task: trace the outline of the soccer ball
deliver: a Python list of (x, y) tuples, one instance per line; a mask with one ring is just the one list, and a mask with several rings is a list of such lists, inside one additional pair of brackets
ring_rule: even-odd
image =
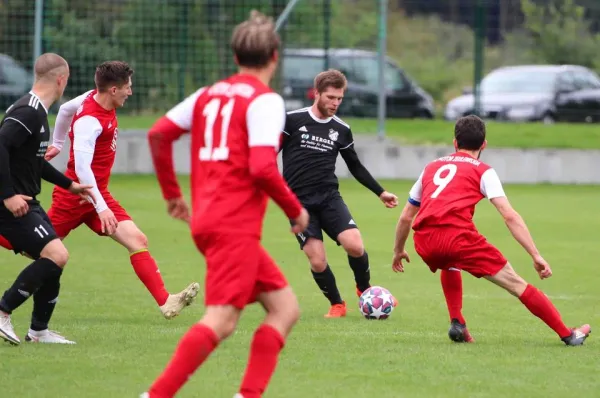
[(383, 320), (388, 318), (394, 309), (394, 300), (392, 294), (385, 288), (378, 286), (373, 286), (363, 292), (359, 300), (359, 309), (362, 315), (367, 319), (378, 319)]

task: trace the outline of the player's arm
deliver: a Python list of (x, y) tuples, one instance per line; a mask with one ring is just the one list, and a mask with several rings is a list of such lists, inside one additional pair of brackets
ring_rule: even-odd
[(397, 223), (396, 230), (394, 250), (395, 253), (401, 253), (405, 252), (405, 247), (414, 219), (420, 208), (422, 193), (422, 180), (423, 172), (421, 174), (410, 190), (408, 200), (403, 209)]
[(198, 98), (205, 89), (201, 88), (170, 110), (154, 124), (148, 133), (148, 140), (152, 159), (157, 178), (160, 185), (163, 196), (166, 201), (183, 197), (177, 180), (174, 167), (173, 156), (173, 144), (181, 135), (190, 131), (192, 122), (194, 107)]
[(15, 196), (15, 192), (13, 188), (10, 165), (10, 152), (11, 148), (18, 148), (35, 132), (39, 134), (40, 127), (37, 121), (38, 119), (34, 109), (30, 107), (23, 107), (14, 111), (10, 116), (6, 118), (0, 129), (0, 201)]
[(286, 142), (289, 138), (292, 130), (291, 122), (292, 122), (290, 117), (288, 112), (288, 114), (286, 114), (284, 127), (281, 134), (278, 152), (281, 152)]
[[(58, 154), (62, 149), (73, 118), (73, 117), (85, 99), (89, 95), (92, 90), (91, 90), (61, 105), (57, 115), (53, 132), (53, 140), (51, 145), (48, 149), (48, 154), (45, 160), (49, 160)], [(53, 152), (52, 147), (57, 150)]]
[(488, 198), (502, 216), (508, 228), (515, 239), (527, 252), (533, 258), (540, 255), (535, 245), (532, 237), (523, 219), (517, 211), (513, 208), (505, 194), (502, 184), (495, 170), (489, 169), (482, 174), (481, 183), (481, 191), (484, 196)]
[(73, 145), (73, 149), (75, 165), (75, 172), (79, 181), (82, 185), (91, 186), (91, 192), (95, 199), (95, 208), (97, 213), (107, 210), (108, 207), (97, 186), (97, 183), (91, 167), (94, 155), (96, 141), (102, 131), (102, 127), (99, 121), (94, 117), (89, 115), (85, 115), (76, 120), (73, 126), (73, 134), (74, 140)]
[(48, 161), (44, 160), (42, 167), (41, 177), (46, 181), (58, 186), (64, 189), (68, 190), (73, 182), (73, 181), (53, 166)]
[(254, 99), (248, 108), (246, 118), (248, 130), (250, 154), (249, 163), (250, 175), (256, 185), (273, 199), (290, 219), (297, 219), (302, 211), (302, 207), (297, 198), (289, 188), (280, 173), (277, 164), (277, 157), (280, 141), (280, 135), (284, 128), (286, 113), (283, 99), (277, 93), (266, 93)]

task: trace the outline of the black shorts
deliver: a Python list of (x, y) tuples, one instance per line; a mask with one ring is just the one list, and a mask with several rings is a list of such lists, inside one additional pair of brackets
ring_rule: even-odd
[(25, 253), (35, 259), (38, 259), (43, 248), (51, 241), (58, 238), (52, 225), (45, 211), (40, 205), (30, 204), (28, 213), (25, 216), (16, 218), (3, 206), (0, 207), (0, 235), (10, 242), (16, 254)]
[(338, 190), (317, 194), (310, 197), (303, 197), (299, 198), (301, 203), (306, 209), (310, 216), (309, 224), (305, 231), (296, 235), (296, 237), (302, 250), (309, 237), (323, 241), (323, 231), (334, 241), (339, 245), (337, 238), (340, 233), (349, 229), (358, 228), (347, 206), (343, 200)]

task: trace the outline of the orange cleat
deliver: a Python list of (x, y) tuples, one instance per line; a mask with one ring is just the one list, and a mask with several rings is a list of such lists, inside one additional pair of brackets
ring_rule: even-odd
[(345, 301), (340, 304), (335, 304), (331, 306), (328, 313), (323, 316), (326, 318), (338, 318), (345, 317), (347, 312), (347, 309)]

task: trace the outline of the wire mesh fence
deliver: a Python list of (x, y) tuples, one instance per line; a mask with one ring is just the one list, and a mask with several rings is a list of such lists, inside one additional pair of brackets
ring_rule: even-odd
[[(251, 9), (257, 9), (276, 18), (286, 6), (288, 0), (105, 0), (101, 2), (84, 2), (76, 0), (1, 0), (0, 5), (0, 106), (12, 102), (10, 95), (25, 92), (31, 83), (31, 68), (34, 58), (35, 4), (42, 4), (41, 47), (43, 52), (52, 51), (63, 55), (70, 63), (72, 76), (65, 96), (72, 97), (92, 87), (95, 66), (106, 59), (121, 59), (130, 63), (136, 71), (134, 78), (134, 94), (124, 112), (146, 113), (162, 112), (198, 87), (227, 75), (235, 70), (228, 43), (233, 26), (245, 19)], [(387, 57), (384, 78), (389, 97), (410, 87), (417, 98), (388, 98), (388, 117), (437, 116), (443, 105), (473, 83), (476, 66), (481, 65), (483, 74), (499, 66), (532, 63), (579, 64), (600, 70), (600, 0), (388, 0), (387, 21)], [(309, 88), (315, 73), (333, 66), (345, 72), (352, 88), (343, 111), (358, 116), (375, 116), (378, 90), (377, 46), (379, 13), (377, 0), (301, 0), (292, 12), (281, 32), (283, 38), (282, 63), (276, 87), (286, 98), (290, 107), (302, 106), (311, 101)], [(479, 63), (476, 43), (478, 31), (484, 44)], [(418, 101), (418, 106), (408, 107), (407, 101)]]

